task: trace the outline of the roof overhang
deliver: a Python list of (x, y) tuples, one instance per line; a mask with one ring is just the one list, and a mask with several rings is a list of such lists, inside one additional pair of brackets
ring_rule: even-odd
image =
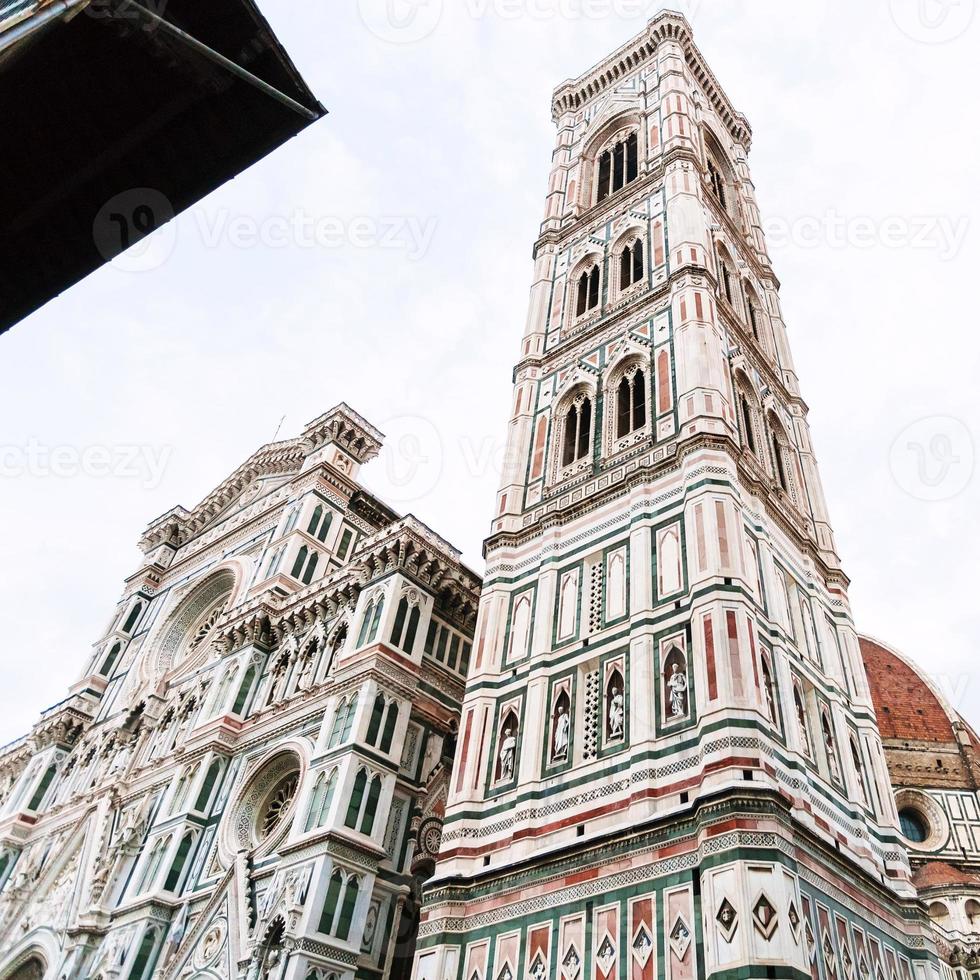
[(0, 182), (0, 333), (261, 158), (325, 114), (252, 0), (0, 0), (0, 116), (2, 120), (4, 181)]

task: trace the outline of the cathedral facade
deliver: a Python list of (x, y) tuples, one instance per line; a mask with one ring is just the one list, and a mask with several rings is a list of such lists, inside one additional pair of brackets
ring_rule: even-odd
[(431, 873), (438, 845), (480, 585), (453, 547), (415, 518), (398, 515), (359, 485), (358, 469), (378, 454), (383, 436), (344, 404), (311, 423), (299, 438), (262, 447), (192, 511), (177, 507), (154, 522), (140, 540), (146, 563), (130, 578), (106, 632), (65, 700), (46, 711), (31, 733), (0, 754), (0, 977), (21, 980), (148, 980), (152, 978), (277, 978), (408, 977), (418, 914), (418, 883)]
[(191, 511), (177, 507), (152, 523), (140, 541), (144, 556), (77, 682), (25, 737), (0, 751), (0, 980), (770, 980), (963, 980), (980, 977), (980, 740), (932, 683), (897, 651), (856, 633), (747, 161), (752, 132), (705, 62), (683, 17), (667, 12), (596, 67), (557, 88), (552, 107), (557, 136), (525, 332), (518, 355), (504, 481), (494, 507), (483, 585), (452, 546), (413, 517), (398, 515), (358, 483), (358, 469), (379, 454), (383, 436), (345, 404), (309, 424), (300, 437), (262, 448)]

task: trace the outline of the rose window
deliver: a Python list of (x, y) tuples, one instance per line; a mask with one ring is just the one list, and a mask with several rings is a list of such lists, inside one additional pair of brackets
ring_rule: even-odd
[(299, 778), (298, 773), (293, 773), (280, 782), (271, 794), (264, 806), (260, 816), (258, 827), (260, 840), (264, 840), (271, 836), (281, 824), (284, 817), (289, 810), (296, 794)]

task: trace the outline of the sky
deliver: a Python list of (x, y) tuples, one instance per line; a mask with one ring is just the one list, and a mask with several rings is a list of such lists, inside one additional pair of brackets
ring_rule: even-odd
[[(361, 472), (368, 487), (454, 542), (477, 572), (495, 494), (517, 358), (554, 139), (549, 96), (556, 85), (585, 71), (640, 30), (661, 5), (640, 0), (349, 0), (345, 4), (259, 0), (261, 9), (330, 115), (0, 338), (0, 626), (4, 639), (0, 744), (27, 731), (41, 709), (62, 699), (105, 629), (126, 578), (140, 566), (137, 538), (150, 520), (178, 503), (190, 508), (263, 443), (292, 436), (335, 403), (346, 401), (388, 435), (385, 452)], [(755, 133), (750, 162), (782, 291), (784, 311), (859, 630), (881, 638), (924, 665), (967, 718), (980, 725), (977, 586), (980, 339), (972, 294), (980, 261), (976, 172), (980, 108), (975, 98), (980, 0), (680, 0), (702, 52)]]

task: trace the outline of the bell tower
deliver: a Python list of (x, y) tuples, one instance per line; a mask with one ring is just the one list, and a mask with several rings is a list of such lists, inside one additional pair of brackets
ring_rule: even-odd
[(555, 90), (552, 107), (557, 136), (543, 222), (535, 248), (529, 313), (517, 364), (507, 464), (486, 549), (487, 568), (439, 859), (427, 892), (414, 971), (418, 980), (690, 980), (703, 977), (922, 980), (937, 975), (935, 953), (918, 909), (839, 561), (748, 164), (751, 128), (725, 95), (680, 15), (665, 12), (603, 62)]

